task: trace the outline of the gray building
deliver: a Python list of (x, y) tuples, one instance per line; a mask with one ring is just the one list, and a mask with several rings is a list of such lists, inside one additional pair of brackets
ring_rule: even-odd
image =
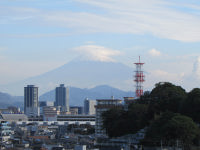
[(26, 115), (24, 114), (0, 114), (0, 121), (3, 120), (10, 122), (27, 121), (28, 121), (28, 119)]
[(60, 86), (58, 87), (56, 87), (55, 92), (55, 106), (61, 106), (61, 111), (64, 112), (69, 112), (69, 90), (68, 86), (67, 88), (63, 85), (65, 84), (60, 84)]
[(97, 112), (94, 111), (96, 111), (95, 107), (96, 103), (96, 100), (89, 100), (87, 97), (84, 101), (84, 113), (88, 115), (93, 115)]
[(27, 116), (39, 116), (38, 98), (38, 87), (36, 87), (33, 85), (27, 85), (27, 87), (24, 87), (24, 111)]

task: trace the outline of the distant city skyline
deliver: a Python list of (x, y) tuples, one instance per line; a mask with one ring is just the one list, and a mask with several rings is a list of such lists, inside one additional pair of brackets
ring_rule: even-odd
[[(151, 90), (155, 83), (162, 81), (168, 81), (181, 86), (188, 91), (200, 85), (200, 2), (195, 0), (187, 1), (170, 0), (166, 1), (162, 0), (127, 0), (123, 1), (119, 0), (114, 1), (108, 0), (59, 0), (53, 1), (41, 0), (14, 0), (16, 1), (0, 0), (0, 7), (0, 83), (0, 91), (12, 93), (12, 89), (3, 89), (4, 85), (12, 84), (44, 73), (59, 67), (76, 59), (88, 61), (113, 62), (119, 62), (127, 65), (132, 68), (133, 76), (135, 67), (133, 63), (138, 61), (138, 56), (141, 56), (141, 61), (145, 63), (144, 67), (146, 78), (144, 85), (144, 90)], [(131, 78), (127, 83), (130, 88), (130, 83), (135, 85)], [(80, 84), (81, 87), (89, 88), (87, 85)], [(29, 84), (33, 83), (24, 83), (24, 85)]]

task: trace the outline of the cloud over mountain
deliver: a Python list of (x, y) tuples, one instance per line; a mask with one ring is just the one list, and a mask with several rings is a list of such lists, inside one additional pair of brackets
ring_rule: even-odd
[(114, 62), (115, 60), (111, 57), (116, 56), (122, 54), (120, 51), (107, 48), (102, 46), (94, 45), (83, 45), (85, 46), (81, 46), (74, 48), (74, 50), (80, 53), (82, 61), (83, 60), (90, 60), (94, 61), (109, 62)]

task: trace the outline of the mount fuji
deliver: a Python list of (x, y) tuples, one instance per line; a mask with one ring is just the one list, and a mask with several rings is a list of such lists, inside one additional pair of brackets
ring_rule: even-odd
[(12, 95), (23, 95), (23, 88), (27, 85), (33, 84), (39, 87), (39, 95), (41, 95), (53, 89), (63, 83), (67, 86), (70, 86), (82, 88), (93, 88), (99, 85), (106, 85), (123, 90), (124, 91), (130, 91), (134, 88), (132, 78), (133, 70), (134, 69), (124, 64), (117, 62), (111, 62), (91, 61), (75, 60), (70, 62), (48, 72), (44, 73), (40, 75), (25, 79), (25, 80), (14, 83), (7, 85), (1, 86), (1, 91), (4, 91), (8, 93), (12, 93)]

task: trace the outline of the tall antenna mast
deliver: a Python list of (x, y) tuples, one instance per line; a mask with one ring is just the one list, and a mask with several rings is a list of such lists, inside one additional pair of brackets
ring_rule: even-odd
[(139, 62), (133, 64), (137, 65), (136, 66), (135, 80), (134, 80), (136, 83), (136, 97), (141, 97), (139, 96), (143, 95), (143, 88), (142, 84), (145, 80), (144, 79), (145, 76), (143, 70), (142, 69), (142, 65), (143, 67), (144, 63), (141, 63), (140, 60), (140, 55), (139, 58)]

